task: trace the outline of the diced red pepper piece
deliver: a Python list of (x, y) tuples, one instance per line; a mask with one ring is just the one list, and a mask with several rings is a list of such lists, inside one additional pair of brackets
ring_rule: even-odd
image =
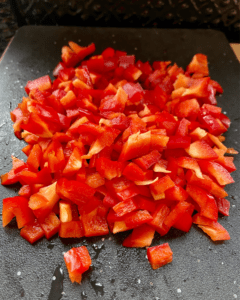
[(176, 131), (176, 136), (185, 136), (187, 135), (189, 130), (189, 126), (191, 123), (190, 121), (184, 118), (182, 118), (182, 119), (179, 123), (179, 125)]
[(159, 268), (171, 262), (172, 262), (173, 257), (173, 253), (168, 243), (166, 243), (164, 244), (152, 247), (149, 247), (147, 250), (147, 256), (149, 261), (151, 265), (154, 270)]
[(200, 188), (196, 186), (188, 184), (186, 188), (187, 193), (191, 196), (194, 201), (199, 205), (200, 209), (200, 215), (208, 218), (214, 221), (217, 221), (218, 217), (218, 210), (215, 198), (207, 192)]
[(189, 209), (193, 206), (192, 204), (185, 201), (181, 201), (183, 202), (179, 202), (170, 212), (166, 218), (165, 217), (164, 224), (168, 227), (172, 227), (175, 223), (176, 222), (182, 217), (184, 213), (189, 211)]
[(203, 178), (203, 176), (201, 170), (197, 161), (196, 160), (196, 159), (188, 157), (180, 157), (177, 159), (177, 163), (180, 167), (192, 170), (196, 171), (195, 172), (197, 177), (199, 178)]
[(101, 157), (96, 160), (96, 169), (100, 174), (100, 175), (109, 180), (113, 180), (112, 179), (117, 177), (121, 177), (123, 168), (123, 164), (121, 162), (113, 161), (105, 157)]
[(138, 207), (135, 202), (134, 199), (130, 198), (125, 201), (120, 202), (117, 204), (113, 206), (113, 210), (115, 211), (117, 215), (121, 217), (122, 216), (135, 210), (137, 210)]
[(234, 183), (234, 181), (231, 175), (230, 174), (224, 167), (217, 163), (212, 161), (199, 161), (199, 164), (203, 172), (209, 174), (215, 178), (220, 185), (224, 185), (232, 183)]
[(88, 214), (82, 214), (81, 217), (82, 222), (84, 230), (84, 235), (88, 237), (92, 236), (96, 236), (107, 235), (109, 232), (108, 225), (105, 217), (104, 217), (97, 215), (95, 211), (93, 211)]
[(19, 177), (22, 170), (27, 168), (27, 165), (21, 160), (13, 156), (12, 157), (12, 168), (8, 173), (1, 175), (1, 184), (4, 185), (8, 185), (13, 184), (19, 181)]
[(203, 175), (203, 178), (198, 178), (194, 172), (190, 170), (189, 170), (186, 175), (186, 180), (187, 178), (188, 183), (199, 186), (201, 188), (211, 193), (213, 196), (223, 198), (227, 196), (229, 196), (228, 195), (222, 187), (221, 187), (216, 183), (209, 177), (207, 175)]
[(195, 120), (200, 109), (200, 107), (198, 101), (195, 99), (188, 99), (190, 100), (186, 100), (179, 103), (175, 109), (175, 113), (178, 117), (183, 118), (189, 118)]
[(54, 212), (51, 212), (45, 219), (40, 221), (40, 224), (44, 231), (44, 233), (47, 239), (49, 239), (54, 235), (57, 233), (58, 233), (60, 225), (60, 221)]
[(64, 259), (68, 270), (69, 276), (73, 284), (74, 281), (75, 282), (80, 283), (82, 278), (82, 274), (88, 270), (91, 265), (91, 258), (87, 249), (85, 246), (80, 246), (82, 247), (74, 248), (70, 249), (69, 251), (64, 254)]
[(145, 177), (145, 172), (136, 164), (132, 162), (128, 164), (123, 171), (123, 175), (126, 176), (127, 179), (134, 181), (144, 181)]
[(22, 129), (26, 130), (40, 137), (47, 138), (51, 138), (53, 135), (49, 129), (47, 124), (36, 114), (34, 113), (30, 113), (27, 123), (21, 125)]
[(155, 230), (150, 226), (148, 224), (144, 224), (132, 230), (134, 231), (123, 241), (123, 246), (126, 247), (138, 247), (143, 248), (141, 247), (146, 247), (150, 246), (154, 237)]
[(138, 207), (138, 209), (150, 211), (148, 212), (153, 213), (155, 210), (156, 206), (156, 202), (151, 199), (152, 198), (145, 197), (141, 195), (138, 195), (133, 198)]
[(218, 157), (218, 156), (214, 150), (209, 146), (209, 144), (202, 140), (200, 140), (192, 143), (187, 151), (190, 156), (194, 158), (203, 159), (217, 159)]
[(32, 81), (28, 81), (28, 82), (25, 88), (26, 93), (29, 94), (31, 90), (37, 89), (41, 91), (45, 91), (51, 89), (51, 84), (52, 86), (51, 80), (49, 76), (50, 75), (46, 75), (46, 76), (41, 77)]
[(28, 166), (34, 171), (36, 172), (41, 164), (42, 156), (42, 151), (41, 147), (37, 144), (35, 144), (32, 149), (28, 157), (27, 162)]
[(139, 132), (135, 134), (134, 134), (129, 137), (127, 141), (124, 145), (119, 157), (119, 161), (124, 161), (129, 160), (133, 158), (140, 157), (149, 153), (151, 141), (151, 133), (149, 132), (144, 133), (140, 134)]
[(191, 215), (187, 212), (184, 212), (180, 218), (174, 223), (173, 227), (180, 230), (185, 232), (189, 232), (190, 229), (192, 225), (192, 219)]
[(230, 240), (230, 236), (228, 232), (221, 224), (216, 221), (211, 220), (198, 214), (196, 214), (193, 218), (193, 223), (198, 225), (198, 227), (202, 229), (206, 234), (208, 234), (213, 241)]
[(216, 197), (216, 200), (219, 213), (220, 213), (225, 216), (229, 216), (230, 203), (227, 199), (223, 198), (220, 198)]
[(150, 152), (150, 153), (143, 156), (134, 160), (134, 164), (135, 163), (144, 170), (146, 170), (148, 169), (156, 163), (158, 162), (161, 157), (161, 154), (156, 150), (154, 150)]
[(168, 149), (188, 148), (190, 145), (191, 141), (191, 137), (184, 136), (186, 137), (180, 136), (170, 136), (169, 139), (167, 146)]
[(44, 236), (44, 232), (42, 228), (36, 218), (35, 220), (30, 223), (26, 224), (22, 229), (21, 228), (20, 235), (30, 243), (32, 244), (36, 242), (36, 241), (40, 239)]
[(58, 193), (57, 195), (56, 188), (57, 182), (54, 182), (54, 183), (48, 186), (42, 188), (36, 193), (31, 196), (28, 204), (31, 209), (32, 209), (35, 216), (39, 219), (43, 220), (52, 210), (55, 204), (58, 202), (59, 198)]
[(170, 228), (164, 223), (164, 221), (169, 214), (170, 213), (170, 209), (166, 204), (162, 203), (160, 203), (156, 208), (152, 215), (153, 218), (154, 219), (147, 223), (150, 225), (161, 235), (166, 235)]
[(175, 184), (168, 175), (165, 176), (159, 179), (154, 183), (150, 185), (150, 189), (153, 196), (155, 200), (165, 199), (165, 195), (164, 192), (170, 188), (174, 186), (175, 186)]
[(3, 227), (5, 227), (16, 215), (17, 224), (19, 229), (23, 227), (27, 224), (33, 222), (34, 222), (34, 216), (31, 210), (28, 205), (28, 199), (24, 197), (18, 196), (14, 196), (16, 197), (12, 197), (3, 199), (2, 220)]
[(59, 236), (62, 238), (80, 238), (84, 236), (84, 232), (82, 222), (80, 221), (72, 221), (74, 220), (67, 222), (61, 222), (59, 230)]
[(220, 135), (223, 133), (227, 131), (227, 129), (220, 120), (215, 118), (211, 115), (210, 115), (206, 109), (201, 108), (201, 109), (198, 114), (198, 118), (199, 122), (205, 126), (208, 129), (209, 133), (210, 133), (216, 136)]
[(95, 191), (94, 189), (90, 187), (86, 184), (82, 182), (72, 180), (68, 180), (65, 178), (61, 178), (57, 183), (56, 189), (57, 193), (62, 199), (66, 200), (70, 200), (77, 204), (86, 203), (90, 197), (91, 198), (94, 195)]
[(143, 97), (143, 90), (140, 84), (138, 83), (127, 83), (123, 86), (123, 90), (128, 94), (129, 101), (132, 103), (139, 103)]
[(179, 201), (183, 201), (187, 200), (188, 196), (188, 195), (184, 188), (183, 188), (180, 186), (176, 185), (172, 187), (165, 191), (165, 198), (170, 200)]
[(187, 68), (187, 72), (192, 73), (199, 73), (205, 76), (208, 76), (209, 74), (208, 65), (207, 56), (203, 54), (198, 54), (194, 55), (192, 60), (188, 66)]
[(122, 221), (116, 222), (114, 224), (113, 232), (114, 234), (121, 231), (125, 231), (131, 229), (132, 229), (141, 225), (149, 222), (153, 219), (151, 215), (145, 210), (137, 210), (139, 211), (134, 211), (122, 217)]

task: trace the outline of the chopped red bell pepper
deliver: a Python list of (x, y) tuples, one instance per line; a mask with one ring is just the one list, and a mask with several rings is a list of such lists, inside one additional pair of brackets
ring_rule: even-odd
[(69, 276), (72, 282), (75, 282), (80, 283), (82, 278), (82, 274), (88, 270), (91, 265), (91, 258), (87, 249), (84, 245), (80, 247), (71, 249), (64, 254), (64, 259), (68, 270)]
[(3, 227), (5, 227), (16, 215), (16, 217), (18, 228), (22, 228), (23, 227), (27, 224), (33, 222), (34, 222), (34, 216), (32, 210), (29, 208), (28, 203), (28, 199), (24, 197), (18, 196), (14, 196), (16, 197), (7, 198), (3, 199), (2, 220)]
[(147, 250), (147, 256), (150, 263), (153, 269), (157, 269), (171, 262), (172, 262), (173, 257), (173, 253), (168, 243), (166, 243), (164, 244), (152, 247), (149, 247)]
[(155, 230), (152, 227), (147, 224), (143, 224), (143, 225), (133, 229), (133, 231), (123, 242), (123, 246), (126, 247), (149, 247), (151, 244), (154, 237)]
[(20, 231), (20, 235), (25, 239), (32, 244), (36, 242), (36, 241), (40, 239), (44, 236), (44, 232), (42, 228), (36, 218), (35, 220), (30, 223), (26, 224)]

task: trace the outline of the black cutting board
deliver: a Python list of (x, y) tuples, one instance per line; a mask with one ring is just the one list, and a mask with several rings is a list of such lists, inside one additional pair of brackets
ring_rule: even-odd
[[(14, 220), (4, 230), (0, 225), (0, 299), (55, 299), (86, 299), (127, 300), (132, 299), (143, 300), (149, 299), (154, 300), (186, 299), (193, 300), (225, 300), (240, 297), (240, 256), (239, 252), (240, 242), (239, 231), (240, 219), (239, 215), (240, 199), (239, 170), (233, 174), (236, 183), (226, 188), (231, 203), (230, 217), (220, 217), (220, 223), (230, 232), (231, 240), (226, 242), (214, 243), (200, 230), (194, 227), (186, 234), (174, 229), (165, 237), (161, 238), (156, 234), (153, 245), (168, 242), (173, 251), (173, 262), (157, 270), (152, 270), (146, 258), (146, 249), (127, 249), (122, 247), (121, 243), (128, 233), (85, 239), (60, 240), (57, 236), (48, 241), (43, 239), (32, 246), (20, 236)], [(11, 167), (10, 155), (14, 153), (16, 157), (25, 158), (21, 151), (24, 144), (14, 136), (9, 113), (21, 100), (26, 82), (46, 74), (52, 74), (52, 70), (60, 60), (61, 48), (70, 39), (84, 46), (94, 41), (98, 53), (109, 46), (135, 54), (137, 59), (153, 62), (155, 60), (170, 60), (185, 68), (195, 53), (203, 53), (208, 56), (209, 62), (210, 76), (224, 87), (224, 95), (218, 98), (219, 104), (232, 120), (231, 128), (227, 134), (226, 145), (239, 151), (240, 114), (239, 109), (240, 81), (240, 66), (224, 35), (219, 32), (211, 30), (151, 29), (82, 28), (70, 27), (38, 27), (31, 26), (20, 28), (0, 63), (0, 145), (1, 149), (0, 160), (0, 172), (5, 174)], [(84, 274), (81, 285), (73, 284), (69, 280), (62, 253), (72, 247), (86, 244), (92, 258), (92, 268)], [(2, 198), (16, 195), (19, 186), (10, 187), (0, 187)], [(240, 168), (238, 155), (235, 160), (236, 166)]]

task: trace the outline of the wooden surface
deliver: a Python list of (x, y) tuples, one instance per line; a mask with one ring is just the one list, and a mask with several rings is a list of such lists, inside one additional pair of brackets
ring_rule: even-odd
[(238, 43), (232, 43), (230, 44), (233, 50), (239, 61), (240, 63), (240, 44)]

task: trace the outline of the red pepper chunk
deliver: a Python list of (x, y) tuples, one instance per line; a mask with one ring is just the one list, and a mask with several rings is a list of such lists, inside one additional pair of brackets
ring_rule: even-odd
[(144, 224), (132, 230), (134, 231), (123, 241), (123, 246), (126, 247), (149, 247), (151, 244), (154, 237), (155, 230), (150, 226), (148, 224)]
[(146, 170), (148, 169), (156, 163), (158, 162), (161, 157), (161, 154), (156, 150), (154, 150), (150, 152), (150, 153), (143, 156), (134, 160), (134, 164), (135, 163), (141, 168), (144, 170)]
[(171, 262), (172, 262), (173, 257), (173, 253), (168, 243), (166, 243), (164, 244), (152, 247), (149, 247), (147, 250), (147, 256), (150, 263), (153, 269), (157, 269)]
[(43, 91), (51, 89), (51, 80), (49, 76), (50, 75), (46, 75), (46, 76), (41, 77), (32, 81), (28, 81), (28, 82), (25, 88), (26, 93), (29, 94), (31, 90), (37, 89), (41, 91)]
[(20, 175), (20, 174), (22, 170), (27, 168), (27, 165), (21, 160), (13, 156), (12, 157), (12, 168), (8, 173), (1, 175), (1, 184), (4, 185), (8, 185), (13, 184), (19, 181)]
[(208, 234), (213, 241), (230, 240), (230, 236), (228, 232), (221, 224), (216, 221), (211, 220), (203, 216), (198, 215), (200, 214), (195, 214), (193, 218), (193, 223), (198, 225), (198, 227), (202, 229), (206, 234)]
[(151, 192), (155, 200), (157, 200), (165, 198), (165, 196), (164, 192), (174, 186), (175, 186), (175, 184), (168, 175), (165, 176), (159, 179), (154, 183), (151, 184), (150, 187)]
[(36, 242), (36, 241), (40, 239), (44, 236), (44, 232), (42, 228), (36, 218), (33, 222), (29, 223), (22, 228), (20, 232), (20, 235), (30, 243), (32, 244)]
[(57, 182), (56, 191), (59, 196), (60, 197), (65, 200), (70, 200), (77, 204), (86, 203), (90, 197), (91, 198), (95, 194), (95, 190), (86, 184), (82, 182), (71, 180), (67, 180), (66, 178), (62, 178)]
[(80, 246), (82, 247), (74, 248), (70, 249), (69, 251), (64, 254), (64, 259), (68, 270), (69, 276), (72, 282), (75, 282), (80, 283), (82, 278), (82, 274), (88, 270), (91, 264), (91, 258), (87, 249), (85, 246)]
[(126, 176), (127, 179), (134, 181), (144, 181), (145, 177), (145, 173), (139, 166), (132, 162), (128, 164), (123, 171), (123, 175)]
[(24, 197), (18, 196), (14, 196), (16, 197), (7, 198), (3, 199), (2, 220), (3, 227), (5, 227), (16, 215), (16, 217), (18, 228), (22, 228), (23, 227), (27, 224), (33, 222), (34, 222), (34, 216), (31, 209), (29, 208), (28, 203), (28, 199)]
[(168, 149), (184, 148), (188, 148), (189, 147), (191, 142), (191, 138), (189, 137), (172, 136), (169, 139), (167, 146)]

